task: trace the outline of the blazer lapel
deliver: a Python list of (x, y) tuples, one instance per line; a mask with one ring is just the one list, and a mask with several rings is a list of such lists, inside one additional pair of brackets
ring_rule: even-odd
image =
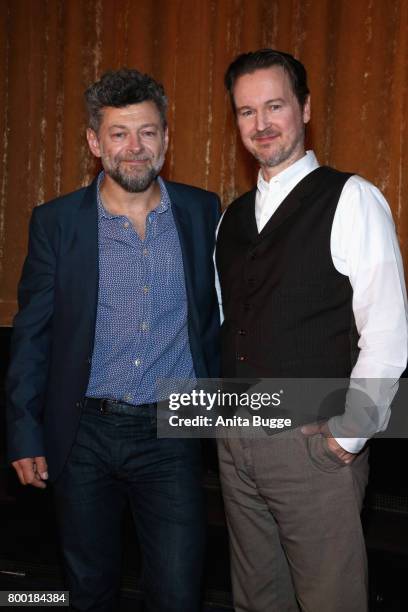
[(180, 242), (186, 285), (187, 296), (190, 310), (196, 312), (196, 308), (193, 283), (193, 255), (194, 251), (192, 222), (190, 210), (179, 195), (176, 186), (166, 181), (165, 184), (170, 198), (173, 215)]
[(96, 178), (86, 190), (78, 212), (76, 232), (77, 246), (77, 256), (78, 254), (76, 274), (77, 285), (82, 305), (83, 316), (87, 319), (85, 327), (90, 329), (91, 337), (91, 350), (93, 345), (97, 306), (99, 274), (98, 233), (97, 192), (97, 180)]
[(170, 198), (172, 212), (179, 238), (182, 256), (188, 308), (188, 315), (187, 320), (190, 348), (196, 374), (200, 372), (208, 372), (208, 366), (203, 349), (205, 342), (202, 336), (200, 322), (201, 313), (199, 313), (197, 303), (197, 296), (201, 287), (201, 282), (199, 270), (205, 265), (198, 260), (203, 246), (199, 241), (206, 240), (202, 235), (201, 231), (197, 231), (194, 214), (194, 207), (189, 199), (190, 195), (194, 199), (194, 192), (189, 192), (185, 187), (180, 190), (177, 184), (164, 182)]
[(166, 186), (171, 202), (172, 210), (174, 219), (180, 242), (183, 263), (188, 309), (188, 324), (190, 347), (196, 371), (200, 371), (203, 358), (201, 344), (198, 340), (200, 337), (200, 331), (199, 316), (196, 299), (194, 285), (194, 263), (195, 259), (194, 254), (195, 250), (194, 245), (194, 241), (193, 220), (191, 216), (191, 211), (192, 207), (186, 204), (184, 198), (180, 196), (176, 185), (165, 182)]

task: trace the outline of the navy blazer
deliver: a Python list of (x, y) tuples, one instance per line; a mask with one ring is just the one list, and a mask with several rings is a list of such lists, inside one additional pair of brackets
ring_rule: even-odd
[[(55, 480), (63, 467), (74, 441), (89, 378), (94, 339), (98, 291), (98, 239), (97, 184), (95, 179), (91, 185), (35, 208), (31, 219), (28, 252), (18, 290), (19, 311), (14, 320), (10, 366), (6, 382), (8, 430), (8, 452), (10, 461), (26, 457), (46, 456), (51, 480)], [(219, 376), (219, 312), (214, 285), (213, 251), (216, 227), (220, 212), (220, 202), (216, 194), (178, 183), (165, 182), (169, 194), (182, 252), (188, 303), (188, 325), (190, 346), (196, 375), (200, 378)]]

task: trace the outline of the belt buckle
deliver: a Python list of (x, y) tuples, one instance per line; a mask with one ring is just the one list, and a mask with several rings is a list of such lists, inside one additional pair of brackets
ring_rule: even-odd
[(110, 404), (114, 401), (104, 398), (100, 400), (100, 412), (103, 414), (109, 414), (110, 410), (109, 409), (109, 404)]

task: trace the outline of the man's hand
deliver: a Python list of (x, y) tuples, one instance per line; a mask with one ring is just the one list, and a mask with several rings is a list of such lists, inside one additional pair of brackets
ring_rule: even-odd
[(345, 464), (349, 464), (356, 458), (356, 454), (349, 452), (342, 448), (334, 438), (328, 426), (327, 421), (320, 423), (314, 423), (302, 426), (301, 430), (304, 435), (309, 436), (314, 435), (319, 433), (323, 435), (327, 440), (327, 444), (331, 452), (338, 456)]
[(21, 484), (25, 485), (29, 484), (35, 487), (45, 489), (47, 484), (44, 481), (48, 479), (48, 469), (45, 457), (41, 456), (39, 457), (29, 458), (25, 458), (12, 462), (12, 465), (16, 471)]

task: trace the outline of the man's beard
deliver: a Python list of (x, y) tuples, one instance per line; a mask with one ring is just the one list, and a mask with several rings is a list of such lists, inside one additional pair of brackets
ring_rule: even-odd
[(296, 139), (291, 143), (285, 147), (284, 145), (279, 146), (274, 152), (267, 157), (261, 155), (255, 152), (254, 156), (260, 164), (261, 166), (265, 166), (269, 168), (275, 167), (281, 164), (290, 159), (293, 154), (299, 146), (303, 144), (304, 138), (304, 133), (300, 133)]
[[(132, 193), (142, 192), (147, 190), (157, 177), (163, 167), (164, 161), (164, 153), (161, 154), (155, 163), (150, 158), (144, 155), (134, 156), (116, 157), (111, 161), (105, 158), (104, 169), (107, 174), (120, 186), (126, 191)], [(151, 166), (146, 169), (144, 173), (136, 172), (127, 172), (122, 170), (121, 165), (121, 161), (134, 161), (136, 160), (147, 160), (151, 161)]]

